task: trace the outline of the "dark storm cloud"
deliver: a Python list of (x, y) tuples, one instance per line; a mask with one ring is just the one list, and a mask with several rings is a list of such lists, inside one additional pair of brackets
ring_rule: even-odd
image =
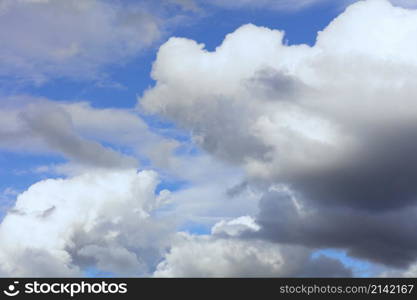
[[(290, 195), (282, 192), (271, 192), (264, 196), (260, 204), (260, 211), (257, 221), (263, 228), (258, 232), (250, 234), (280, 243), (297, 244), (315, 248), (336, 248), (347, 249), (349, 255), (368, 259), (372, 261), (398, 267), (405, 267), (417, 259), (417, 241), (416, 237), (417, 227), (417, 207), (381, 212), (368, 212), (361, 210), (323, 206), (319, 206), (315, 203), (295, 201)], [(301, 210), (296, 205), (301, 205)]]
[(341, 160), (307, 172), (303, 170), (293, 176), (287, 183), (295, 190), (300, 193), (306, 198), (319, 203), (337, 207), (342, 206), (368, 211), (383, 211), (415, 205), (417, 200), (417, 145), (417, 125), (399, 126), (394, 125), (381, 127), (377, 130), (372, 130), (361, 137), (362, 142), (358, 149)]

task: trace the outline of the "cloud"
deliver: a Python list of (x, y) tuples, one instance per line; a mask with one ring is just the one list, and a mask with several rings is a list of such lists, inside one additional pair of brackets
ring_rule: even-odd
[(254, 219), (249, 216), (241, 216), (241, 217), (227, 221), (223, 220), (215, 224), (212, 229), (212, 233), (219, 236), (225, 235), (226, 236), (240, 236), (243, 232), (250, 231), (256, 232), (260, 230), (259, 226), (254, 220)]
[[(206, 51), (203, 44), (184, 38), (172, 38), (160, 48), (151, 73), (157, 84), (148, 90), (140, 100), (140, 107), (149, 113), (161, 115), (191, 133), (195, 142), (214, 157), (244, 169), (248, 178), (242, 181), (265, 193), (258, 222), (263, 226), (258, 238), (304, 245), (310, 247), (332, 247), (348, 249), (350, 254), (393, 266), (405, 267), (417, 259), (413, 238), (417, 191), (412, 181), (417, 171), (414, 155), (417, 149), (415, 96), (417, 92), (413, 79), (417, 74), (416, 43), (414, 37), (417, 32), (417, 11), (393, 6), (386, 0), (367, 0), (353, 4), (319, 33), (315, 46), (299, 45), (289, 46), (285, 44), (283, 32), (253, 25), (244, 25), (226, 37), (222, 44), (212, 52)], [(288, 191), (297, 201), (293, 202), (272, 191), (278, 187)], [(296, 210), (303, 206), (307, 214), (302, 214)], [(268, 215), (268, 210), (276, 213)]]
[(415, 8), (417, 7), (417, 3), (415, 1), (411, 0), (390, 0), (392, 4), (406, 8)]
[(328, 2), (328, 0), (257, 0), (259, 1), (253, 0), (244, 0), (230, 1), (226, 1), (214, 0), (213, 4), (223, 7), (231, 9), (232, 8), (266, 8), (270, 9), (279, 10), (289, 11), (302, 9), (311, 6), (323, 3)]
[[(5, 149), (47, 154), (56, 153), (61, 154), (72, 162), (81, 166), (103, 168), (131, 168), (137, 165), (137, 159), (118, 152), (102, 145), (96, 141), (99, 135), (126, 131), (126, 127), (133, 130), (139, 135), (147, 132), (147, 127), (139, 118), (123, 110), (111, 109), (94, 109), (85, 103), (57, 103), (44, 99), (39, 99), (28, 97), (15, 97), (4, 100), (6, 104), (0, 111), (2, 117), (0, 132), (1, 141), (0, 146)], [(117, 135), (120, 140), (124, 137)], [(87, 137), (81, 136), (82, 132)]]
[[(248, 240), (223, 236), (216, 236), (219, 226), (224, 227), (228, 226), (224, 223), (217, 226), (212, 235), (196, 236), (183, 233), (179, 233), (164, 261), (159, 264), (154, 274), (155, 277), (234, 277), (238, 276), (253, 277), (314, 276), (318, 277), (337, 276), (352, 276), (351, 271), (347, 269), (338, 261), (324, 257), (312, 259), (308, 250), (302, 247), (284, 246), (260, 240)], [(240, 219), (228, 223), (234, 227), (236, 222), (243, 224), (242, 220), (248, 221), (248, 218)]]
[(104, 272), (109, 272), (119, 275), (144, 275), (154, 268), (168, 243), (172, 228), (169, 220), (155, 220), (151, 214), (168, 200), (167, 191), (156, 194), (155, 189), (158, 182), (157, 173), (150, 171), (125, 170), (125, 171), (92, 172), (66, 179), (50, 179), (38, 182), (18, 196), (15, 206), (9, 210), (0, 227), (0, 239), (2, 246), (0, 253), (0, 267), (7, 276), (80, 276), (85, 269), (94, 267)]
[(245, 174), (237, 168), (223, 163), (206, 154), (192, 155), (185, 153), (173, 157), (172, 165), (166, 168), (159, 170), (164, 177), (166, 183), (179, 187), (171, 196), (171, 203), (175, 209), (174, 217), (183, 222), (186, 231), (193, 231), (193, 227), (203, 228), (206, 231), (216, 223), (223, 220), (227, 221), (231, 218), (237, 218), (241, 216), (254, 215), (258, 210), (258, 202), (263, 194), (249, 187), (238, 194), (230, 195), (229, 190), (238, 184), (245, 178)]
[(137, 163), (135, 159), (124, 156), (113, 150), (104, 147), (99, 143), (83, 139), (74, 132), (70, 115), (64, 111), (50, 105), (43, 107), (39, 104), (35, 106), (31, 105), (23, 112), (19, 116), (23, 121), (27, 127), (45, 143), (48, 148), (53, 149), (61, 153), (70, 159), (84, 165), (111, 168), (118, 168), (134, 167)]
[(13, 206), (14, 201), (15, 197), (20, 193), (18, 191), (10, 187), (8, 187), (6, 188), (0, 192), (0, 221), (2, 220), (5, 214), (10, 207)]
[[(345, 8), (347, 6), (361, 0), (341, 0), (336, 2), (331, 0), (238, 0), (232, 1), (228, 0), (224, 1), (219, 0), (215, 0), (209, 3), (225, 8), (230, 9), (254, 9), (271, 9), (279, 11), (286, 11), (284, 12), (293, 11), (297, 11), (324, 4), (329, 4), (336, 5), (341, 8)], [(411, 0), (390, 0), (391, 3), (395, 5), (407, 8), (413, 8), (417, 7), (415, 1)]]
[(169, 3), (174, 4), (179, 6), (183, 9), (187, 11), (199, 12), (200, 8), (197, 3), (193, 0), (164, 0), (167, 1)]
[[(150, 128), (135, 111), (128, 109), (106, 108), (94, 108), (87, 102), (61, 102), (21, 95), (0, 99), (4, 104), (0, 110), (0, 148), (10, 151), (24, 152), (32, 154), (55, 155), (61, 155), (70, 161), (70, 165), (60, 166), (58, 172), (71, 173), (78, 172), (85, 168), (126, 168), (137, 167), (139, 159), (148, 158), (154, 163), (155, 167), (167, 166), (169, 162), (175, 159), (173, 153), (180, 144), (170, 137), (164, 137), (162, 133)], [(51, 166), (45, 166), (49, 170)]]
[(417, 258), (417, 243), (411, 238), (417, 227), (415, 220), (417, 215), (417, 207), (403, 209), (378, 213), (371, 213), (355, 209), (337, 208), (317, 205), (316, 203), (298, 198), (288, 191), (282, 190), (275, 190), (265, 194), (260, 203), (260, 212), (256, 219), (261, 229), (256, 234), (246, 233), (245, 236), (271, 240), (279, 243), (303, 245), (309, 247), (346, 249), (348, 255), (369, 260), (376, 263), (381, 263), (397, 268), (403, 268), (414, 262)]
[[(18, 197), (15, 206), (8, 209), (0, 228), (0, 270), (2, 276), (79, 276), (91, 268), (119, 276), (206, 277), (241, 276), (351, 276), (352, 272), (339, 261), (325, 256), (313, 256), (315, 249), (332, 248), (346, 250), (349, 255), (389, 266), (406, 274), (414, 274), (417, 252), (413, 237), (416, 229), (417, 191), (412, 180), (417, 174), (417, 164), (413, 158), (417, 148), (414, 96), (417, 92), (413, 79), (417, 74), (416, 44), (417, 12), (395, 7), (383, 0), (368, 0), (351, 6), (320, 33), (314, 46), (301, 45), (289, 46), (284, 42), (284, 32), (247, 24), (227, 36), (214, 52), (205, 51), (204, 46), (188, 39), (172, 38), (160, 48), (151, 73), (157, 84), (146, 91), (137, 108), (173, 122), (192, 136), (192, 141), (181, 143), (153, 132), (134, 111), (122, 109), (97, 109), (84, 102), (71, 103), (21, 97), (6, 100), (0, 111), (0, 145), (3, 149), (62, 155), (71, 162), (59, 169), (71, 177), (39, 181)], [(136, 40), (137, 28), (158, 23), (142, 6), (129, 13), (117, 4), (102, 1), (62, 2), (47, 0), (1, 1), (1, 12), (10, 23), (11, 16), (44, 16), (45, 25), (66, 31), (67, 11), (73, 11), (77, 20), (88, 29), (87, 15), (101, 27), (98, 36), (90, 37), (87, 30), (69, 37), (93, 52), (81, 53), (75, 44), (50, 44), (55, 37), (41, 35), (41, 51), (21, 54), (17, 37), (32, 19), (26, 19), (0, 57), (4, 72), (40, 83), (51, 76), (74, 76), (79, 64), (86, 62), (84, 73), (89, 79), (98, 76), (103, 66), (130, 56), (155, 40), (158, 34)], [(135, 171), (140, 158), (151, 158), (152, 167), (160, 168), (163, 179), (185, 181), (176, 193), (154, 192), (160, 180), (154, 171)], [(193, 222), (211, 229), (211, 234), (193, 235)], [(194, 12), (192, 1), (169, 1)], [(13, 53), (23, 64), (9, 64)], [(190, 233), (174, 233), (179, 224)], [(201, 153), (193, 154), (192, 143), (201, 147)], [(33, 35), (40, 29), (35, 26), (27, 31)], [(170, 206), (164, 206), (169, 194)], [(125, 48), (126, 39), (133, 44)]]
[(159, 18), (147, 11), (143, 4), (124, 6), (117, 2), (98, 0), (79, 1), (75, 0), (64, 1), (50, 0), (41, 1), (21, 0), (3, 0), (0, 4), (0, 37), (3, 45), (0, 51), (0, 76), (41, 84), (52, 77), (68, 77), (74, 79), (99, 79), (102, 75), (103, 68), (109, 64), (120, 63), (133, 56), (156, 41), (161, 35), (162, 30)]

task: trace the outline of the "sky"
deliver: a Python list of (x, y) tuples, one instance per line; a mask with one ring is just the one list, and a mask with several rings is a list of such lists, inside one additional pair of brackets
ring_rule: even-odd
[(232, 0), (141, 0), (0, 0), (0, 276), (7, 277), (318, 277), (411, 277), (417, 276), (417, 184), (417, 142), (417, 82), (417, 3), (413, 0)]

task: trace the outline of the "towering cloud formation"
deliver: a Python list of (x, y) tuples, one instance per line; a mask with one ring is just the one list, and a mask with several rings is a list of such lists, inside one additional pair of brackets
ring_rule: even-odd
[(204, 51), (204, 45), (182, 38), (172, 38), (160, 48), (152, 74), (158, 84), (146, 92), (141, 101), (142, 108), (151, 113), (160, 114), (191, 132), (195, 140), (201, 147), (219, 158), (244, 168), (252, 185), (262, 188), (269, 186), (263, 197), (257, 222), (262, 226), (261, 231), (247, 235), (276, 241), (318, 247), (334, 247), (347, 249), (350, 254), (393, 266), (405, 267), (417, 259), (417, 245), (413, 240), (416, 227), (417, 189), (413, 179), (417, 176), (417, 162), (414, 158), (417, 148), (417, 110), (415, 105), (417, 65), (417, 11), (396, 7), (385, 0), (368, 0), (353, 4), (320, 33), (314, 46), (301, 45), (289, 46), (283, 42), (284, 32), (247, 24), (227, 36), (222, 44), (213, 52)]

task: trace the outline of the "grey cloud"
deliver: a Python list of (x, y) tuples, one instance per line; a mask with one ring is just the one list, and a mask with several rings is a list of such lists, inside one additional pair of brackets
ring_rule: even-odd
[(104, 79), (103, 67), (109, 64), (119, 63), (137, 54), (144, 48), (150, 45), (160, 37), (162, 28), (158, 17), (147, 11), (142, 2), (130, 5), (123, 5), (122, 1), (88, 0), (79, 1), (75, 0), (60, 1), (52, 0), (45, 1), (11, 0), (3, 0), (0, 4), (0, 39), (4, 42), (0, 54), (0, 76), (7, 76), (40, 84), (48, 80), (52, 77), (66, 77), (80, 79)]
[[(44, 249), (33, 249), (25, 249), (21, 251), (14, 253), (14, 259), (19, 262), (14, 268), (12, 273), (8, 272), (4, 272), (4, 276), (11, 277), (29, 277), (27, 276), (36, 277), (46, 277), (50, 276), (61, 277), (75, 277), (82, 276), (82, 271), (76, 267), (70, 266), (63, 266), (61, 262), (56, 259), (48, 250)], [(0, 273), (1, 271), (1, 265), (0, 267)]]
[(17, 209), (12, 208), (6, 211), (8, 212), (6, 213), (10, 214), (14, 214), (22, 216), (26, 214), (25, 213)]
[(184, 10), (196, 12), (200, 10), (200, 8), (196, 1), (192, 0), (164, 0), (169, 2), (170, 3), (178, 5)]
[[(89, 268), (93, 266), (104, 272), (111, 272), (119, 276), (146, 276), (151, 274), (163, 257), (165, 250), (169, 245), (172, 232), (169, 221), (163, 224), (154, 220), (130, 220), (122, 226), (108, 222), (100, 222), (94, 230), (95, 231), (88, 232), (81, 228), (75, 230), (65, 250), (70, 255), (73, 264), (81, 269)], [(110, 232), (114, 235), (110, 239), (104, 236)]]
[(295, 77), (289, 75), (272, 68), (263, 68), (255, 72), (254, 76), (249, 79), (245, 82), (249, 92), (256, 98), (262, 98), (271, 101), (296, 101), (298, 97), (302, 95), (302, 91), (308, 88), (308, 87)]
[(389, 124), (373, 130), (367, 129), (363, 130), (359, 146), (353, 151), (333, 163), (308, 170), (294, 170), (286, 182), (295, 190), (299, 192), (305, 197), (313, 201), (330, 206), (342, 206), (371, 211), (383, 211), (416, 205), (417, 198), (417, 186), (414, 181), (417, 176), (417, 160), (414, 155), (417, 151), (417, 124), (410, 123), (405, 125)]
[(50, 216), (52, 214), (53, 214), (56, 208), (56, 206), (51, 206), (51, 207), (45, 210), (41, 213), (39, 217), (42, 218), (46, 218)]
[(237, 196), (239, 195), (246, 190), (248, 186), (248, 182), (244, 181), (226, 190), (226, 195), (232, 198)]
[(391, 0), (389, 1), (395, 5), (407, 8), (413, 8), (417, 7), (417, 3), (413, 0)]
[[(174, 139), (164, 138), (161, 134), (151, 131), (138, 114), (128, 109), (102, 108), (93, 108), (88, 102), (65, 102), (21, 95), (12, 97), (6, 97), (0, 100), (4, 105), (0, 110), (0, 148), (10, 151), (34, 154), (51, 154), (63, 156), (70, 161), (70, 164), (54, 166), (48, 169), (60, 173), (70, 173), (77, 172), (88, 167), (114, 168), (137, 167), (137, 162), (134, 157), (148, 157), (158, 166), (170, 164), (173, 158), (172, 153), (179, 145)], [(119, 149), (127, 149), (130, 153), (125, 155)]]
[(272, 9), (281, 11), (291, 11), (298, 10), (314, 5), (320, 4), (330, 0), (237, 0), (233, 1), (227, 0), (228, 1), (217, 0), (211, 2), (219, 6), (227, 8), (261, 8)]
[(260, 212), (256, 221), (263, 227), (256, 233), (247, 233), (246, 236), (262, 237), (280, 243), (296, 244), (319, 248), (334, 248), (347, 249), (349, 255), (367, 259), (375, 262), (397, 267), (406, 267), (417, 259), (417, 244), (414, 238), (417, 227), (417, 207), (399, 209), (382, 212), (368, 212), (360, 210), (322, 206), (305, 200), (301, 200), (288, 193), (282, 192), (271, 192), (265, 195), (260, 203)]
[[(230, 9), (254, 8), (263, 9), (271, 9), (279, 11), (297, 11), (311, 7), (317, 5), (328, 4), (330, 3), (336, 6), (337, 8), (342, 9), (349, 5), (360, 0), (341, 0), (337, 1), (327, 0), (214, 0), (209, 3), (222, 7)], [(414, 0), (390, 0), (391, 3), (395, 5), (408, 8), (412, 8), (417, 7), (417, 5)], [(200, 1), (204, 3), (204, 0)]]
[(84, 139), (76, 134), (73, 127), (70, 115), (62, 109), (49, 105), (38, 103), (31, 106), (20, 113), (20, 117), (27, 127), (34, 135), (39, 137), (53, 150), (60, 152), (73, 161), (89, 166), (111, 168), (125, 168), (134, 167), (137, 163), (134, 158), (127, 157), (117, 152), (107, 148), (96, 142)]
[[(247, 157), (253, 156), (262, 159), (268, 159), (264, 156), (269, 152), (270, 148), (254, 136), (249, 134), (246, 129), (248, 125), (252, 120), (251, 112), (240, 106), (230, 103), (220, 95), (219, 97), (207, 100), (192, 107), (187, 107), (188, 114), (181, 105), (173, 105), (169, 107), (166, 113), (169, 119), (177, 121), (181, 127), (187, 129), (191, 127), (194, 140), (205, 150), (216, 155), (223, 160), (241, 164)], [(246, 125), (241, 124), (246, 122)]]

